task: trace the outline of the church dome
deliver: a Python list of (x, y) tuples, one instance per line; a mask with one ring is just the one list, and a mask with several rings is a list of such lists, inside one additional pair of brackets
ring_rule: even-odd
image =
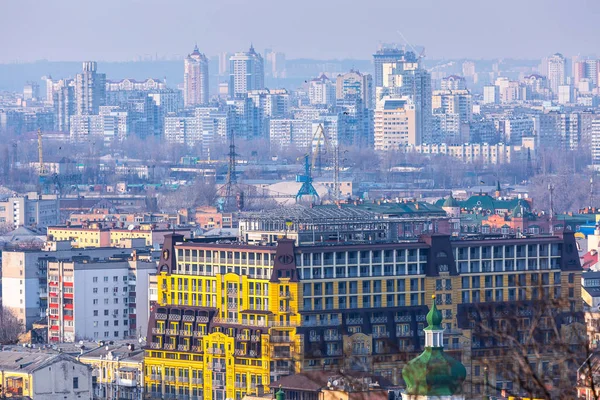
[[(445, 353), (443, 350), (443, 339), (438, 342), (442, 345), (435, 347), (426, 342), (426, 346), (422, 354), (409, 362), (402, 370), (402, 375), (407, 386), (406, 390), (406, 394), (410, 396), (452, 396), (460, 393), (462, 389), (462, 385), (466, 377), (466, 369), (463, 364)], [(443, 331), (441, 325), (443, 317), (441, 313), (437, 308), (434, 302), (427, 316), (428, 327), (425, 329), (426, 335), (433, 334), (442, 335)]]

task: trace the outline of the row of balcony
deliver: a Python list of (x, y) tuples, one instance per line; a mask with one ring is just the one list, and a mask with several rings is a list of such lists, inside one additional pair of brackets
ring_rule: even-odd
[(189, 322), (208, 323), (210, 319), (206, 316), (199, 316), (189, 315), (171, 314), (167, 315), (166, 313), (155, 313), (155, 320), (165, 320), (174, 321), (179, 322), (177, 321)]

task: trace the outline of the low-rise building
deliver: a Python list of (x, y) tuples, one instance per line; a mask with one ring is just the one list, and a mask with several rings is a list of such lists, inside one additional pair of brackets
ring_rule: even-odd
[(100, 346), (81, 354), (78, 358), (79, 361), (92, 367), (92, 381), (94, 393), (94, 397), (100, 399), (122, 399), (141, 400), (143, 397), (143, 376), (144, 378), (143, 365), (144, 353), (142, 349), (137, 347), (138, 340), (133, 343), (120, 342), (111, 344), (107, 344), (100, 342)]
[(30, 226), (40, 227), (44, 227), (57, 224), (59, 220), (59, 202), (56, 196), (52, 195), (42, 195), (32, 192), (22, 196), (13, 196), (0, 201), (0, 225), (9, 224), (16, 228), (21, 226), (32, 227)]
[(90, 367), (63, 353), (59, 354), (40, 352), (0, 351), (0, 397), (25, 398), (49, 400), (69, 400), (92, 399), (92, 375)]

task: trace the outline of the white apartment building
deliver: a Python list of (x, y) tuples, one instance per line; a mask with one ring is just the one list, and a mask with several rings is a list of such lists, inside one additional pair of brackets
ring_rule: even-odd
[(421, 154), (441, 154), (450, 156), (463, 162), (470, 163), (478, 162), (484, 165), (490, 165), (510, 163), (516, 157), (520, 157), (524, 160), (527, 155), (528, 149), (533, 151), (530, 154), (535, 155), (535, 148), (532, 140), (524, 140), (522, 145), (508, 145), (501, 143), (492, 145), (485, 143), (468, 143), (460, 145), (432, 144), (425, 144), (418, 146), (408, 146), (403, 149), (407, 152), (415, 152)]
[(592, 120), (591, 139), (591, 144), (592, 164), (596, 170), (600, 170), (600, 118)]
[(286, 148), (292, 146), (300, 148), (307, 148), (312, 137), (311, 132), (311, 123), (308, 121), (297, 119), (271, 119), (269, 123), (269, 131), (270, 145), (273, 147)]
[(315, 105), (324, 105), (331, 106), (335, 104), (336, 100), (336, 86), (333, 81), (328, 78), (324, 73), (319, 77), (311, 80), (308, 85), (308, 95), (310, 104)]
[(208, 103), (209, 95), (209, 86), (208, 59), (204, 54), (200, 53), (198, 47), (195, 46), (194, 51), (185, 58), (184, 65), (184, 102), (186, 107), (196, 105)]
[(129, 134), (130, 129), (128, 112), (123, 110), (116, 106), (103, 106), (99, 108), (99, 114), (91, 115), (92, 114), (76, 115), (70, 116), (70, 140), (74, 142), (80, 142), (92, 139), (101, 140), (108, 143), (115, 141), (121, 141), (126, 138)]
[(420, 130), (417, 125), (419, 120), (418, 115), (417, 108), (412, 100), (408, 97), (394, 98), (386, 97), (379, 101), (375, 110), (374, 125), (374, 142), (375, 150), (382, 151), (397, 150), (408, 145), (421, 145)]
[(168, 88), (164, 80), (150, 78), (140, 81), (133, 79), (126, 78), (121, 80), (116, 81), (106, 80), (106, 91), (140, 91), (159, 90), (163, 90)]
[(498, 104), (499, 102), (499, 88), (495, 85), (486, 85), (483, 89), (483, 104)]
[(156, 272), (156, 263), (151, 261), (141, 261), (134, 257), (129, 260), (107, 260), (99, 261), (89, 258), (79, 258), (71, 260), (49, 262), (48, 267), (48, 341), (53, 342), (74, 342), (80, 340), (116, 340), (142, 337), (147, 330), (148, 312), (148, 302), (150, 275)]
[(165, 117), (164, 128), (164, 138), (166, 142), (177, 144), (187, 144), (189, 147), (202, 142), (202, 133), (200, 127), (199, 121), (197, 117), (180, 117), (174, 116), (172, 117)]
[(550, 89), (555, 95), (558, 94), (559, 86), (565, 84), (565, 59), (563, 55), (559, 53), (557, 53), (547, 58), (546, 62), (547, 76), (549, 84)]
[(45, 227), (58, 224), (60, 214), (58, 198), (54, 195), (38, 195), (35, 191), (22, 196), (18, 196), (10, 197), (4, 200), (0, 200), (0, 225), (9, 224), (16, 228), (21, 226), (32, 227)]
[(564, 105), (572, 103), (576, 102), (575, 101), (575, 92), (573, 86), (569, 85), (559, 85), (558, 90), (558, 103)]
[(248, 52), (239, 52), (230, 57), (230, 69), (229, 67), (230, 76), (228, 93), (231, 99), (246, 95), (250, 91), (264, 89), (264, 62), (262, 56), (255, 52), (254, 48), (251, 46)]
[(2, 269), (1, 273), (2, 279), (3, 306), (11, 310), (20, 321), (24, 324), (26, 329), (31, 329), (33, 323), (46, 316), (48, 309), (47, 273), (48, 263), (60, 259), (71, 259), (75, 257), (87, 257), (93, 259), (102, 260), (110, 258), (118, 258), (127, 259), (135, 249), (138, 253), (147, 248), (143, 238), (126, 241), (125, 248), (72, 248), (70, 241), (50, 242), (42, 249), (6, 250), (2, 252)]

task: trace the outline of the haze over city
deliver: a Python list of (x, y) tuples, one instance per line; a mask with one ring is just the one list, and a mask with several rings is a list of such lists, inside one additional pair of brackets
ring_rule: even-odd
[(446, 1), (432, 0), (417, 1), (379, 0), (362, 3), (308, 0), (299, 2), (267, 0), (256, 1), (236, 0), (206, 1), (119, 0), (93, 1), (64, 0), (56, 1), (21, 0), (3, 2), (0, 18), (0, 62), (28, 62), (43, 59), (55, 61), (80, 61), (86, 59), (105, 61), (130, 61), (139, 57), (182, 58), (189, 50), (190, 43), (197, 42), (205, 53), (210, 55), (247, 47), (251, 41), (259, 48), (273, 48), (286, 53), (289, 58), (310, 58), (325, 59), (344, 58), (367, 59), (378, 42), (405, 42), (397, 32), (401, 32), (409, 43), (426, 47), (428, 58), (538, 58), (556, 51), (570, 55), (599, 53), (597, 38), (597, 21), (600, 16), (600, 3), (594, 0), (550, 1), (538, 0), (493, 2), (473, 0)]
[(600, 400), (600, 51), (597, 37), (600, 2), (589, 0), (423, 1), (155, 0), (40, 1), (4, 1), (0, 9), (0, 398), (49, 400)]

